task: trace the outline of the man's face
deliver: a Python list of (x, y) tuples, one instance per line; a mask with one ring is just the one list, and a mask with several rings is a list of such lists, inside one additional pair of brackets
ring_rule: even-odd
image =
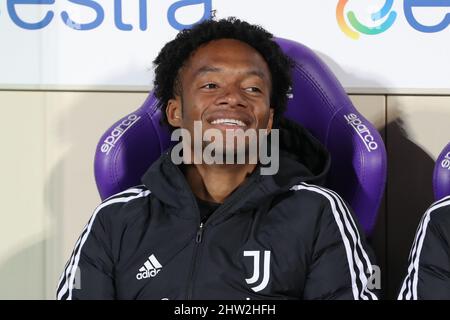
[(273, 118), (273, 110), (270, 105), (271, 78), (269, 68), (261, 55), (250, 46), (240, 41), (231, 39), (222, 39), (212, 41), (201, 47), (191, 56), (180, 72), (181, 89), (181, 95), (169, 101), (166, 111), (169, 122), (172, 126), (187, 129), (193, 138), (194, 130), (194, 121), (201, 121), (203, 131), (214, 128), (220, 130), (225, 138), (226, 130), (271, 129)]

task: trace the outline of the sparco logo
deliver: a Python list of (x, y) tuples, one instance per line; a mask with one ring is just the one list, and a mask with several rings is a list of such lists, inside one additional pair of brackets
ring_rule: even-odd
[(134, 114), (131, 114), (125, 119), (116, 127), (114, 128), (110, 134), (104, 141), (104, 142), (101, 147), (101, 152), (108, 154), (112, 149), (124, 133), (138, 121), (141, 117)]
[(374, 140), (374, 138), (370, 131), (367, 127), (358, 117), (358, 116), (352, 113), (344, 116), (347, 121), (354, 129), (358, 134), (369, 152), (376, 150), (378, 147), (377, 143)]
[(450, 152), (448, 152), (443, 160), (442, 160), (441, 164), (442, 168), (449, 170), (450, 170)]

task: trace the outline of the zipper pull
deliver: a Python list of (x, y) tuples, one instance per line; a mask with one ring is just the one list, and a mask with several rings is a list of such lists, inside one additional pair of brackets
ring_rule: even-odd
[(196, 243), (201, 243), (202, 239), (203, 229), (204, 224), (202, 221), (197, 232), (196, 239)]

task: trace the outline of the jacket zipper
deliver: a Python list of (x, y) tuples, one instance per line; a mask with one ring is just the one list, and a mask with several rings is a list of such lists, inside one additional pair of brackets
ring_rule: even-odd
[(199, 228), (197, 232), (196, 238), (196, 242), (197, 244), (201, 243), (202, 239), (204, 224), (205, 223), (201, 222)]
[[(199, 226), (197, 230), (194, 250), (193, 257), (190, 267), (186, 297), (186, 300), (192, 300), (195, 276), (195, 268), (197, 260), (199, 246), (201, 245), (205, 228), (207, 224), (211, 221), (211, 217), (215, 215), (217, 216), (219, 212), (221, 213), (227, 209), (233, 204), (241, 199), (245, 195), (245, 191), (256, 182), (254, 180), (249, 184), (242, 191), (241, 189), (241, 194), (237, 195), (233, 201), (228, 203), (227, 205), (220, 208), (217, 211), (213, 212), (206, 222), (201, 221)], [(200, 215), (200, 211), (197, 205), (197, 202), (195, 198), (193, 193), (191, 193), (192, 198), (194, 205), (197, 209), (198, 214)], [(186, 187), (190, 189), (190, 187), (186, 182)]]
[(188, 283), (188, 287), (187, 291), (186, 300), (191, 300), (193, 295), (193, 291), (195, 279), (195, 269), (198, 253), (199, 246), (201, 245), (205, 228), (210, 222), (213, 215), (217, 215), (222, 212), (226, 211), (232, 204), (239, 200), (247, 193), (243, 192), (255, 183), (254, 182), (248, 185), (242, 192), (242, 193), (226, 205), (218, 209), (217, 211), (213, 212), (206, 222), (201, 221), (199, 226), (197, 230), (193, 258), (191, 263), (189, 276)]
[(188, 286), (187, 291), (186, 300), (190, 300), (192, 299), (194, 283), (194, 279), (196, 260), (197, 262), (198, 251), (200, 244), (201, 244), (204, 230), (204, 227), (205, 223), (201, 222), (197, 230), (195, 244), (193, 257), (190, 268), (190, 272), (188, 282)]

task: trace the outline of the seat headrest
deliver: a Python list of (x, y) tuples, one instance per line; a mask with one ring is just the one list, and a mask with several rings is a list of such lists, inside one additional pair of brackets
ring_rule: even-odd
[(436, 161), (434, 170), (433, 175), (433, 186), (435, 198), (436, 201), (441, 199), (449, 195), (450, 195), (450, 141), (439, 155)]

